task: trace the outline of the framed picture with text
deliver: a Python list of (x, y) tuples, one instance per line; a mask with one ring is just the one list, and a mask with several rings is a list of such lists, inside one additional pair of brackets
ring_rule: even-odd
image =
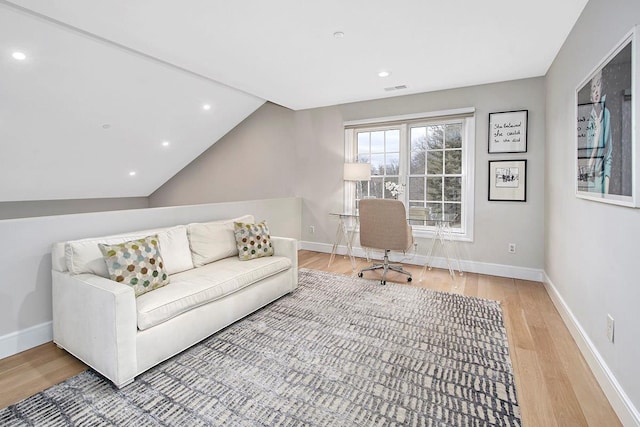
[(488, 142), (488, 153), (521, 153), (527, 151), (527, 132), (528, 110), (520, 110), (516, 111), (489, 113)]
[(527, 160), (500, 160), (498, 161), (489, 161), (489, 182), (488, 201), (511, 201), (526, 202), (526, 172)]

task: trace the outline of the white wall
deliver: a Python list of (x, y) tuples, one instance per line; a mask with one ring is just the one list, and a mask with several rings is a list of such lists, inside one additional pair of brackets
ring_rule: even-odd
[(189, 206), (78, 214), (7, 220), (0, 221), (0, 234), (2, 241), (0, 248), (0, 348), (0, 359), (51, 340), (51, 247), (54, 242), (167, 226), (235, 217), (248, 213), (254, 215), (257, 220), (267, 219), (273, 235), (300, 238), (301, 201), (296, 198), (273, 199), (209, 204)]
[[(545, 197), (545, 267), (552, 294), (565, 308), (565, 316), (579, 333), (577, 341), (595, 361), (601, 363), (604, 371), (610, 370), (612, 386), (620, 385), (619, 391), (636, 412), (636, 424), (640, 422), (637, 411), (640, 405), (640, 318), (638, 307), (640, 300), (640, 287), (638, 279), (638, 243), (640, 239), (640, 210), (600, 203), (576, 198), (574, 193), (576, 152), (574, 143), (576, 122), (574, 99), (576, 87), (636, 23), (640, 23), (640, 3), (636, 0), (590, 0), (546, 76), (546, 112)], [(606, 314), (611, 314), (615, 320), (615, 343), (608, 342), (606, 335)], [(637, 85), (633, 96), (639, 96)]]

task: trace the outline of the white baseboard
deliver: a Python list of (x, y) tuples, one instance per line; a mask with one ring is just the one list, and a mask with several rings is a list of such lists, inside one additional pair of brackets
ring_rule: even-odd
[[(503, 277), (542, 282), (544, 278), (544, 272), (539, 269), (471, 261), (461, 260), (461, 267), (463, 271)], [(411, 251), (404, 255), (394, 252), (390, 254), (391, 261), (417, 265), (425, 265), (428, 256), (415, 254)], [(326, 253), (331, 253), (332, 248), (332, 244), (303, 241), (299, 241), (299, 247), (300, 249)], [(446, 258), (440, 257), (434, 257), (433, 266), (437, 268), (447, 268)], [(365, 253), (362, 248), (356, 247), (352, 249), (356, 257), (365, 257)], [(346, 246), (338, 246), (337, 254), (343, 255), (347, 254)], [(456, 269), (457, 265), (454, 260), (452, 266)], [(374, 255), (380, 254), (380, 258), (382, 253), (378, 251)]]
[(52, 341), (53, 337), (52, 324), (52, 320), (41, 324), (30, 327), (26, 329), (11, 333), (0, 337), (0, 359), (10, 356), (48, 342)]
[(617, 415), (624, 426), (633, 426), (640, 427), (640, 413), (630, 400), (596, 348), (566, 303), (549, 277), (545, 273), (543, 282), (548, 293), (586, 361), (604, 392)]

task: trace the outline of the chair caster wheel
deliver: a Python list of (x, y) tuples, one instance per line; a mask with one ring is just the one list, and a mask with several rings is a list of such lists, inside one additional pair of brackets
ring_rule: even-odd
[(358, 277), (362, 278), (363, 277), (363, 273), (361, 272), (359, 272), (358, 275)]
[(407, 282), (411, 282), (412, 281), (412, 277), (408, 277), (407, 280)]
[(381, 285), (384, 285), (382, 286), (386, 285), (386, 281), (381, 281)]

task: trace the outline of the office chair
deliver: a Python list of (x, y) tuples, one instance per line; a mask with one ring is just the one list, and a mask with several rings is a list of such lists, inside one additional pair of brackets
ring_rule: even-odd
[(390, 264), (388, 256), (390, 250), (407, 251), (413, 244), (412, 228), (407, 221), (405, 206), (402, 201), (387, 199), (362, 199), (359, 203), (360, 241), (362, 247), (385, 250), (383, 264), (376, 264), (363, 269), (358, 273), (358, 277), (363, 277), (363, 272), (378, 269), (383, 269), (381, 284), (386, 285), (386, 273), (390, 270), (408, 275), (407, 281), (412, 281), (412, 275), (399, 265)]

